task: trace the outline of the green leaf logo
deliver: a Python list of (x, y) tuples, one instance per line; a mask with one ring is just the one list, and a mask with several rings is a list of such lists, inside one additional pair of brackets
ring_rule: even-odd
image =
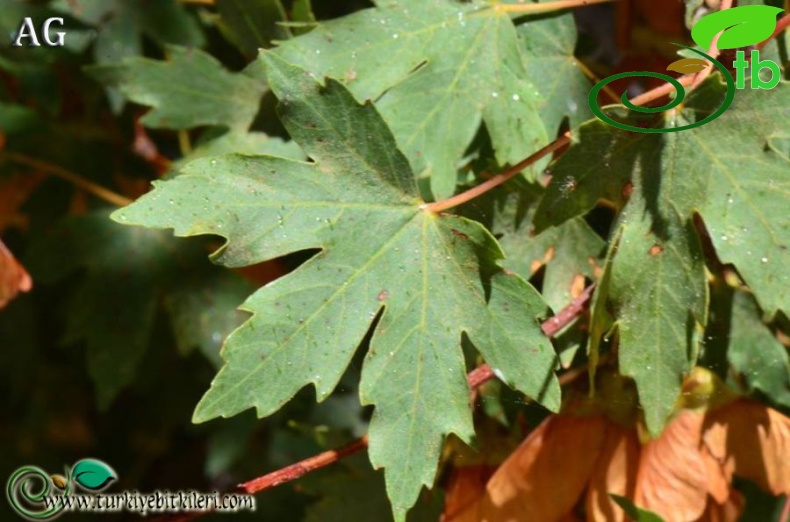
[(718, 32), (725, 31), (717, 42), (717, 49), (731, 49), (748, 46), (762, 42), (771, 36), (777, 25), (776, 15), (782, 12), (781, 8), (762, 5), (752, 5), (750, 6), (741, 6), (713, 13), (703, 18), (695, 24), (692, 30), (692, 38), (701, 48), (709, 49), (713, 39)]
[(101, 491), (106, 488), (109, 484), (117, 479), (115, 472), (110, 466), (103, 462), (95, 459), (84, 459), (77, 462), (72, 469), (72, 477), (74, 481), (87, 490), (96, 491)]

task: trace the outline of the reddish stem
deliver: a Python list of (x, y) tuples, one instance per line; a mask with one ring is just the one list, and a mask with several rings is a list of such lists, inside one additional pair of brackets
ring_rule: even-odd
[(438, 213), (460, 205), (469, 201), (483, 194), (504, 183), (516, 175), (529, 166), (538, 161), (547, 155), (561, 148), (570, 142), (570, 137), (569, 132), (565, 134), (531, 155), (517, 164), (509, 168), (486, 181), (460, 194), (454, 196), (447, 199), (428, 204), (421, 205), (421, 210)]
[[(334, 463), (367, 447), (367, 436), (364, 436), (340, 448), (326, 451), (281, 469), (239, 485), (239, 491), (252, 494), (295, 480), (311, 472)], [(555, 335), (582, 314), (586, 309), (595, 286), (590, 284), (583, 293), (554, 316), (542, 323), (541, 327), (544, 333), (550, 337)], [(484, 364), (467, 374), (468, 384), (471, 390), (475, 390), (495, 376), (493, 371), (488, 364)]]
[(342, 447), (323, 452), (281, 469), (241, 484), (238, 487), (241, 492), (252, 494), (292, 481), (318, 469), (325, 467), (366, 448), (368, 443), (366, 435)]
[[(359, 452), (367, 447), (367, 434), (346, 445), (336, 449), (328, 450), (281, 469), (243, 483), (238, 486), (236, 492), (254, 494), (297, 479), (309, 473), (333, 464), (346, 457)], [(555, 315), (542, 323), (541, 328), (547, 336), (552, 337), (580, 316), (587, 308), (595, 285), (590, 285), (584, 291), (568, 305)], [(484, 364), (467, 374), (467, 381), (472, 393), (485, 383), (496, 376), (488, 364)], [(187, 522), (210, 512), (206, 511), (170, 516), (152, 520), (152, 522)], [(563, 384), (573, 379), (569, 371), (568, 378), (560, 379)]]
[(495, 376), (491, 367), (487, 364), (483, 364), (470, 372), (467, 376), (467, 381), (470, 388), (473, 392), (475, 390), (491, 379)]
[[(271, 473), (239, 485), (240, 491), (248, 493), (256, 493), (299, 478), (311, 472), (334, 463), (367, 447), (367, 436), (364, 436), (340, 448), (326, 451)], [(590, 285), (584, 291), (568, 305), (555, 315), (542, 323), (541, 328), (547, 336), (552, 337), (580, 316), (587, 308), (595, 285)], [(493, 378), (495, 374), (488, 364), (484, 364), (467, 374), (468, 385), (473, 392), (482, 385)]]
[(592, 295), (595, 285), (594, 284), (589, 286), (577, 297), (569, 304), (552, 317), (543, 322), (541, 326), (542, 330), (547, 336), (552, 337), (558, 333), (586, 310)]
[(93, 182), (80, 175), (54, 164), (21, 154), (7, 151), (0, 151), (0, 161), (7, 160), (29, 168), (41, 172), (58, 177), (71, 183), (78, 188), (87, 192), (105, 201), (117, 206), (122, 207), (130, 204), (132, 200), (122, 195), (116, 193)]
[(505, 4), (499, 3), (495, 4), (494, 9), (503, 12), (515, 13), (528, 15), (533, 14), (540, 14), (565, 9), (578, 8), (601, 3), (612, 2), (616, 0), (556, 0), (549, 2), (545, 2), (541, 4)]

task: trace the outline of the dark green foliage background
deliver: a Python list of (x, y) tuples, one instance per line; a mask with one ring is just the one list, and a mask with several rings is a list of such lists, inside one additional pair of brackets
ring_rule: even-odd
[[(356, 396), (359, 366), (354, 364), (331, 399), (316, 405), (313, 390), (303, 390), (282, 412), (259, 421), (250, 410), (232, 419), (192, 425), (191, 414), (216, 373), (220, 341), (248, 315), (234, 310), (255, 287), (240, 276), (210, 263), (206, 255), (217, 242), (176, 240), (168, 233), (122, 227), (107, 219), (108, 204), (88, 196), (89, 215), (68, 216), (75, 188), (63, 180), (47, 178), (20, 210), (30, 221), (26, 230), (8, 229), (2, 239), (28, 269), (35, 282), (35, 291), (20, 296), (0, 312), (0, 477), (8, 477), (14, 469), (31, 463), (53, 473), (87, 456), (110, 462), (120, 477), (111, 490), (228, 490), (239, 482), (279, 468), (365, 433), (366, 416)], [(118, 190), (113, 173), (120, 172), (143, 181), (157, 177), (154, 169), (127, 148), (133, 139), (133, 121), (142, 111), (103, 87), (83, 72), (84, 65), (115, 62), (126, 56), (164, 57), (165, 43), (205, 48), (232, 70), (243, 67), (250, 57), (229, 42), (219, 25), (201, 18), (200, 9), (171, 2), (106, 1), (74, 3), (88, 6), (80, 17), (66, 15), (67, 47), (60, 49), (11, 48), (5, 36), (0, 43), (0, 123), (8, 151), (22, 153), (62, 166), (104, 186)], [(233, 519), (281, 520), (332, 520), (350, 503), (379, 520), (391, 516), (380, 473), (373, 473), (364, 455), (303, 480), (298, 487), (286, 486), (258, 495), (256, 515), (234, 514)], [(5, 35), (15, 32), (24, 15), (39, 20), (63, 12), (43, 4), (1, 0), (0, 27)], [(362, 2), (315, 1), (312, 7), (319, 18), (338, 16), (369, 4)], [(163, 154), (177, 160), (180, 154), (174, 132), (151, 132)], [(28, 170), (0, 158), (0, 179)], [(14, 519), (5, 499), (0, 504), (0, 519)], [(258, 127), (272, 133), (271, 117), (262, 116)], [(95, 519), (96, 515), (67, 514), (61, 520)], [(345, 492), (330, 502), (321, 499), (340, 490)], [(271, 112), (272, 99), (267, 99), (261, 113)], [(192, 131), (192, 139), (198, 141), (203, 129)], [(211, 514), (204, 519), (228, 519)]]
[[(205, 157), (227, 153), (266, 154), (301, 162), (316, 151), (336, 160), (351, 143), (324, 143), (292, 117), (276, 118), (277, 97), (311, 102), (329, 92), (338, 101), (337, 120), (364, 113), (382, 164), (397, 165), (401, 177), (416, 176), (417, 186), (406, 205), (446, 197), (480, 181), (474, 175), (510, 166), (570, 128), (577, 142), (553, 165), (546, 159), (514, 180), (455, 211), (487, 228), (456, 218), (487, 251), (471, 271), (496, 273), (499, 253), (493, 235), (506, 256), (500, 265), (529, 281), (541, 293), (526, 305), (523, 280), (517, 286), (526, 309), (557, 310), (569, 302), (575, 275), (590, 283), (607, 270), (592, 316), (590, 347), (609, 351), (609, 328), (619, 320), (620, 371), (636, 380), (649, 430), (659, 432), (672, 409), (683, 374), (696, 363), (712, 369), (734, 389), (786, 412), (790, 404), (790, 363), (776, 331), (788, 332), (787, 247), (767, 238), (788, 238), (786, 203), (790, 107), (787, 81), (771, 93), (740, 92), (732, 109), (716, 124), (672, 137), (626, 135), (591, 118), (585, 102), (590, 83), (579, 70), (576, 30), (569, 12), (515, 19), (476, 10), (475, 2), (402, 0), (418, 13), (411, 20), (382, 2), (315, 0), (216, 0), (214, 7), (175, 0), (0, 0), (0, 35), (13, 34), (23, 17), (65, 16), (65, 48), (13, 48), (0, 39), (0, 183), (37, 169), (19, 165), (18, 154), (56, 165), (131, 198), (151, 181), (198, 171), (191, 195), (210, 201), (211, 192), (197, 178), (215, 175)], [(27, 223), (1, 231), (3, 240), (30, 272), (36, 287), (0, 311), (0, 478), (29, 463), (54, 473), (88, 456), (111, 464), (121, 477), (114, 490), (222, 490), (366, 434), (374, 409), (359, 405), (359, 384), (370, 331), (329, 398), (318, 404), (312, 387), (303, 388), (275, 414), (257, 420), (252, 403), (276, 410), (276, 393), (232, 397), (200, 418), (246, 412), (193, 425), (193, 412), (222, 365), (219, 350), (226, 336), (250, 317), (236, 308), (256, 290), (256, 284), (208, 259), (223, 243), (222, 237), (174, 238), (172, 232), (120, 225), (108, 217), (114, 207), (55, 176), (46, 177), (20, 209)], [(256, 515), (234, 515), (234, 519), (332, 521), (393, 519), (383, 477), (362, 453), (290, 484), (258, 494)], [(514, 419), (523, 415), (533, 427), (548, 412), (497, 381), (483, 388), (474, 421), (516, 431)], [(205, 224), (150, 198), (118, 214), (149, 226), (181, 225), (187, 235), (209, 231), (227, 215)], [(534, 367), (502, 368), (510, 380), (530, 383), (545, 369), (552, 380), (553, 354), (534, 321), (510, 325), (511, 338), (538, 335), (551, 355)], [(564, 367), (586, 363), (587, 326), (568, 329), (553, 342)], [(437, 520), (442, 507), (443, 462), (436, 488), (422, 491), (408, 521)], [(715, 77), (694, 92), (677, 121), (703, 114), (722, 93)], [(164, 174), (132, 150), (139, 124), (171, 164)], [(776, 501), (746, 483), (747, 520), (763, 520), (775, 511)], [(468, 367), (480, 363), (473, 338), (451, 330), (461, 313), (447, 317), (448, 338), (457, 333)], [(741, 200), (757, 192), (763, 204), (737, 206), (737, 214), (719, 215), (731, 193)], [(226, 252), (233, 267), (268, 253), (234, 248), (233, 237)], [(315, 251), (296, 251), (277, 261), (281, 273), (302, 265)], [(310, 80), (290, 89), (303, 70), (338, 80), (325, 90)], [(293, 233), (280, 252), (320, 246)], [(730, 286), (722, 278), (731, 262), (746, 284)], [(414, 475), (431, 476), (434, 463), (417, 456)], [(286, 42), (269, 56), (269, 70), (256, 55), (275, 41)], [(779, 60), (788, 53), (781, 38), (764, 51)], [(161, 183), (159, 193), (179, 198), (180, 181)], [(466, 414), (466, 389), (446, 399)], [(403, 502), (420, 483), (401, 479)], [(273, 56), (301, 67), (270, 68)], [(239, 158), (219, 161), (227, 171), (238, 169)], [(399, 447), (389, 446), (381, 460), (398, 458)], [(672, 255), (646, 257), (656, 244)], [(438, 419), (452, 408), (432, 403)], [(505, 327), (478, 334), (495, 340)], [(0, 502), (0, 519), (12, 517), (5, 502)], [(543, 173), (554, 175), (547, 188), (538, 183)], [(373, 99), (364, 109), (347, 101)], [(315, 19), (332, 21), (311, 32)], [(511, 319), (508, 301), (499, 316)], [(415, 439), (431, 430), (419, 424)], [(764, 207), (777, 217), (762, 220)], [(647, 274), (669, 274), (664, 281)]]

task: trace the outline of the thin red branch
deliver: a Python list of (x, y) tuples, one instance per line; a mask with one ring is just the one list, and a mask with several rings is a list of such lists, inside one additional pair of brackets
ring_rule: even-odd
[(470, 389), (474, 391), (488, 381), (494, 378), (495, 375), (491, 367), (487, 364), (483, 364), (470, 372), (467, 376), (467, 381)]
[[(248, 493), (256, 493), (299, 478), (311, 472), (334, 463), (367, 447), (367, 436), (363, 436), (349, 444), (338, 449), (329, 450), (284, 468), (239, 485), (240, 491)], [(541, 323), (541, 328), (547, 336), (552, 337), (579, 317), (587, 308), (595, 285), (590, 285), (584, 291), (567, 306), (551, 318)], [(467, 379), (469, 387), (473, 391), (495, 376), (493, 371), (488, 364), (484, 364), (469, 373)]]
[[(668, 82), (638, 96), (630, 101), (635, 105), (643, 105), (661, 98), (674, 91), (674, 86)], [(698, 73), (683, 75), (677, 79), (683, 87), (691, 89), (700, 83), (711, 73), (713, 67), (711, 63), (707, 68)], [(717, 47), (718, 34), (714, 39), (708, 52), (709, 55), (715, 59), (719, 56), (719, 51)], [(732, 0), (723, 0), (719, 10), (724, 10), (732, 7)]]
[(786, 495), (784, 503), (781, 514), (779, 518), (779, 522), (790, 522), (790, 495)]
[(589, 304), (595, 286), (594, 284), (589, 286), (577, 297), (569, 304), (552, 317), (542, 323), (541, 327), (544, 333), (549, 337), (553, 337), (577, 318), (586, 310)]
[(0, 151), (0, 161), (5, 160), (39, 171), (43, 173), (56, 176), (73, 184), (78, 188), (87, 192), (111, 204), (122, 207), (130, 204), (132, 200), (122, 195), (116, 193), (93, 182), (80, 175), (63, 168), (57, 165), (22, 154), (5, 151)]
[[(705, 80), (712, 72), (714, 67), (713, 63), (710, 63), (706, 68), (695, 75), (691, 88), (695, 88)], [(714, 59), (718, 58), (720, 54), (720, 51), (717, 46), (719, 37), (723, 34), (723, 30), (715, 36), (711, 44), (708, 54)], [(718, 10), (723, 11), (731, 8), (733, 4), (733, 0), (722, 0)]]
[(238, 485), (239, 490), (245, 493), (252, 494), (292, 481), (318, 469), (325, 467), (366, 448), (368, 443), (366, 435), (344, 446), (323, 452), (281, 469)]
[[(241, 493), (254, 494), (297, 479), (307, 474), (335, 463), (346, 457), (359, 452), (367, 447), (367, 435), (339, 448), (325, 451), (281, 469), (243, 483), (237, 487), (236, 492)], [(541, 324), (542, 331), (549, 337), (554, 336), (580, 316), (587, 309), (595, 285), (590, 285), (576, 298), (558, 313)], [(496, 376), (488, 364), (484, 364), (467, 374), (467, 381), (472, 393), (485, 383)], [(152, 522), (187, 522), (208, 513), (207, 511), (164, 517), (152, 520)], [(560, 378), (562, 385), (576, 378), (576, 373), (568, 372)]]
[(421, 205), (421, 210), (437, 213), (453, 208), (469, 201), (481, 195), (506, 182), (526, 168), (551, 153), (570, 143), (570, 136), (568, 132), (522, 161), (489, 179), (481, 184), (460, 194), (454, 196), (447, 199), (428, 204)]
[[(294, 480), (310, 472), (334, 463), (345, 457), (363, 449), (367, 446), (367, 435), (337, 450), (330, 450), (259, 478), (244, 483), (239, 486), (245, 492), (254, 493)], [(583, 314), (588, 307), (595, 285), (591, 284), (569, 304), (552, 317), (541, 323), (541, 330), (549, 337), (553, 337), (577, 318)], [(467, 374), (467, 381), (472, 392), (495, 376), (493, 371), (488, 364), (484, 364)]]
[(528, 15), (531, 14), (538, 14), (556, 11), (558, 10), (569, 9), (584, 7), (590, 5), (617, 1), (615, 0), (556, 0), (554, 1), (537, 4), (532, 3), (528, 4), (510, 4), (496, 3), (493, 9), (503, 12), (515, 13)]

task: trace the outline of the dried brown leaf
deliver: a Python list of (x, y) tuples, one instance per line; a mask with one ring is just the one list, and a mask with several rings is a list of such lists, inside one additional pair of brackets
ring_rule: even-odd
[(666, 522), (686, 522), (698, 519), (705, 511), (707, 501), (708, 481), (708, 468), (699, 448), (704, 415), (701, 411), (683, 410), (667, 425), (660, 437), (651, 441), (644, 447), (638, 471), (635, 498), (636, 504), (663, 517)]
[(24, 268), (14, 257), (0, 240), (0, 308), (2, 308), (20, 292), (28, 292), (32, 287), (32, 280), (27, 272)]
[(43, 173), (31, 172), (33, 173), (17, 174), (0, 180), (0, 233), (9, 227), (24, 228), (27, 226), (27, 218), (19, 212), (20, 207), (25, 203), (32, 193), (46, 177)]
[(481, 502), (486, 492), (486, 484), (494, 471), (493, 467), (485, 465), (459, 467), (452, 470), (447, 486), (445, 497), (445, 504), (442, 522), (477, 522), (482, 519)]
[(705, 428), (704, 441), (711, 454), (717, 457), (738, 476), (752, 481), (765, 490), (775, 495), (790, 494), (790, 419), (775, 410), (755, 402), (744, 400), (737, 400), (709, 413)]
[(730, 493), (730, 485), (732, 477), (731, 471), (724, 462), (712, 456), (707, 449), (703, 446), (700, 450), (702, 458), (706, 466), (708, 479), (708, 492), (718, 504), (724, 504), (729, 499)]
[(741, 493), (734, 489), (730, 489), (727, 496), (727, 500), (723, 503), (717, 503), (712, 497), (709, 501), (705, 512), (698, 522), (737, 522), (745, 506), (745, 499)]
[(583, 491), (604, 443), (607, 422), (600, 416), (579, 417), (564, 415), (556, 415), (544, 420), (500, 467), (488, 483), (485, 497), (482, 502), (481, 521), (494, 522), (537, 521), (553, 522), (563, 520), (568, 517)]
[(624, 512), (608, 495), (612, 493), (633, 499), (640, 451), (640, 445), (634, 429), (627, 429), (613, 423), (608, 424), (604, 444), (591, 475), (586, 498), (586, 512), (588, 521), (622, 522), (627, 519)]

